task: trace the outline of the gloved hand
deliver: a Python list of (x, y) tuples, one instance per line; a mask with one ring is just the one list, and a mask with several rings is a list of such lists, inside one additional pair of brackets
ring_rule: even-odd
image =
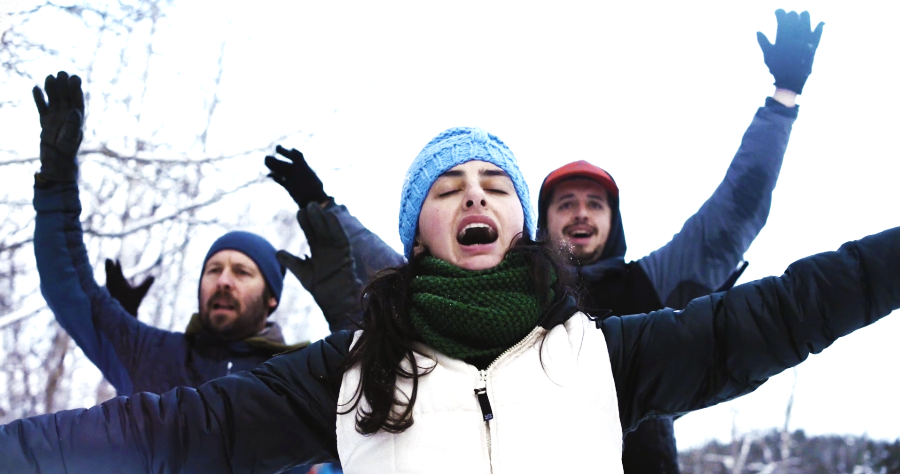
[(315, 202), (310, 201), (305, 208), (298, 211), (297, 219), (308, 241), (311, 256), (307, 258), (299, 258), (283, 250), (277, 251), (276, 258), (297, 277), (306, 290), (311, 293), (324, 315), (332, 332), (344, 329), (356, 329), (352, 319), (358, 319), (360, 308), (359, 301), (362, 285), (356, 276), (351, 246), (347, 236), (337, 217), (332, 213), (325, 211)]
[(41, 131), (40, 154), (41, 165), (40, 176), (48, 181), (65, 182), (75, 182), (77, 178), (77, 165), (76, 154), (83, 137), (82, 127), (84, 119), (84, 100), (81, 88), (81, 79), (77, 76), (70, 76), (61, 70), (56, 77), (52, 75), (47, 76), (44, 87), (49, 101), (45, 103), (44, 94), (37, 85), (31, 90), (40, 116)]
[(266, 156), (265, 164), (271, 171), (268, 176), (284, 187), (301, 209), (306, 208), (309, 202), (323, 203), (330, 198), (325, 193), (321, 182), (314, 171), (308, 166), (302, 153), (295, 149), (287, 150), (279, 145), (275, 148), (277, 153), (288, 158), (290, 162), (283, 161), (273, 156)]
[(117, 259), (114, 263), (111, 259), (106, 259), (105, 263), (107, 279), (106, 282), (106, 287), (112, 297), (119, 301), (128, 313), (137, 318), (137, 309), (151, 286), (155, 282), (155, 277), (151, 276), (147, 277), (140, 285), (133, 287), (130, 284), (124, 277), (120, 263)]
[(780, 9), (775, 12), (777, 23), (776, 41), (774, 45), (770, 43), (766, 35), (761, 32), (757, 33), (758, 41), (764, 55), (764, 60), (775, 80), (774, 85), (778, 88), (788, 89), (800, 95), (806, 81), (810, 74), (815, 54), (823, 31), (824, 23), (820, 22), (814, 31), (810, 30), (811, 26), (809, 13), (805, 11), (798, 15), (794, 10), (788, 13)]

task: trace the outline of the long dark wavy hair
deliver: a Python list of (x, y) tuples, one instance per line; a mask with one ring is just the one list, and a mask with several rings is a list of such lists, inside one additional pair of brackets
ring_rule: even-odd
[[(383, 430), (390, 433), (401, 433), (413, 424), (412, 410), (416, 401), (419, 377), (428, 374), (434, 367), (421, 367), (416, 364), (414, 343), (421, 340), (411, 322), (409, 311), (411, 299), (410, 284), (415, 277), (417, 267), (428, 252), (422, 252), (404, 265), (384, 270), (375, 275), (365, 288), (362, 295), (363, 321), (362, 334), (344, 362), (345, 371), (359, 363), (360, 381), (350, 405), (338, 413), (345, 414), (357, 409), (356, 428), (359, 433), (367, 435)], [(529, 265), (534, 288), (540, 293), (541, 301), (546, 307), (566, 295), (573, 295), (573, 278), (565, 264), (566, 252), (557, 246), (543, 242), (536, 242), (523, 235), (507, 252), (521, 254)], [(396, 389), (397, 377), (412, 379), (412, 391), (407, 397)], [(368, 408), (358, 406), (363, 396), (369, 404)], [(409, 371), (401, 365), (404, 360), (409, 361)]]

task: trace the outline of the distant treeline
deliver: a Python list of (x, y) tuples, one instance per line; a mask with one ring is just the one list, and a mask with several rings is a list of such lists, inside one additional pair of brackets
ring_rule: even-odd
[(745, 434), (733, 442), (724, 444), (714, 441), (703, 447), (680, 452), (679, 459), (682, 474), (737, 474), (746, 473), (793, 474), (900, 474), (900, 438), (892, 442), (871, 440), (863, 436), (827, 436), (807, 437), (801, 429), (791, 433), (774, 431), (762, 434)]

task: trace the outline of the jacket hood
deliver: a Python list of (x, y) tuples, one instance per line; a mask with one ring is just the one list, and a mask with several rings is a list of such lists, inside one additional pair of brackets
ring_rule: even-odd
[[(620, 209), (620, 200), (621, 194), (616, 186), (616, 192), (609, 192), (609, 203), (612, 213), (610, 231), (602, 253), (597, 262), (613, 258), (623, 259), (627, 249)], [(539, 193), (538, 210), (538, 238), (545, 239), (549, 237), (547, 229), (547, 214), (550, 200), (554, 187), (566, 179), (579, 178), (591, 178), (579, 172), (560, 177), (561, 171), (568, 167), (583, 162), (577, 162), (565, 166), (551, 172), (543, 182)], [(608, 178), (614, 187), (615, 183), (610, 173), (601, 170)], [(609, 182), (597, 182), (609, 191)]]

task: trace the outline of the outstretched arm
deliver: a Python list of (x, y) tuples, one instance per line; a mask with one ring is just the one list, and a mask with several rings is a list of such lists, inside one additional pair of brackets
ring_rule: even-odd
[(275, 473), (298, 464), (323, 462), (337, 458), (335, 426), (337, 409), (337, 392), (341, 378), (338, 368), (349, 350), (352, 333), (342, 332), (297, 351), (273, 358), (252, 372), (244, 372), (211, 381), (196, 389), (180, 387), (161, 395), (142, 393), (129, 397), (119, 397), (92, 408), (66, 411), (19, 420), (0, 427), (0, 474), (61, 472), (74, 473), (124, 473), (145, 472), (164, 473), (229, 472)]
[(809, 354), (818, 353), (839, 338), (874, 322), (900, 307), (900, 228), (894, 228), (844, 245), (837, 251), (819, 254), (796, 261), (779, 277), (771, 277), (738, 286), (731, 290), (694, 300), (682, 311), (668, 309), (645, 315), (608, 318), (601, 323), (608, 344), (618, 395), (623, 428), (634, 427), (645, 416), (682, 413), (710, 406), (753, 391), (770, 377), (805, 360)]
[(697, 213), (690, 217), (669, 243), (638, 261), (654, 286), (661, 301), (668, 307), (682, 308), (693, 298), (711, 293), (723, 284), (741, 261), (743, 256), (766, 222), (770, 210), (772, 195), (780, 170), (793, 123), (799, 113), (794, 101), (806, 82), (823, 28), (822, 24), (810, 32), (809, 14), (786, 13), (780, 9), (776, 14), (779, 23), (776, 44), (770, 45), (764, 34), (758, 33), (766, 62), (775, 79), (776, 91), (759, 110), (744, 135), (740, 146), (722, 182)]

